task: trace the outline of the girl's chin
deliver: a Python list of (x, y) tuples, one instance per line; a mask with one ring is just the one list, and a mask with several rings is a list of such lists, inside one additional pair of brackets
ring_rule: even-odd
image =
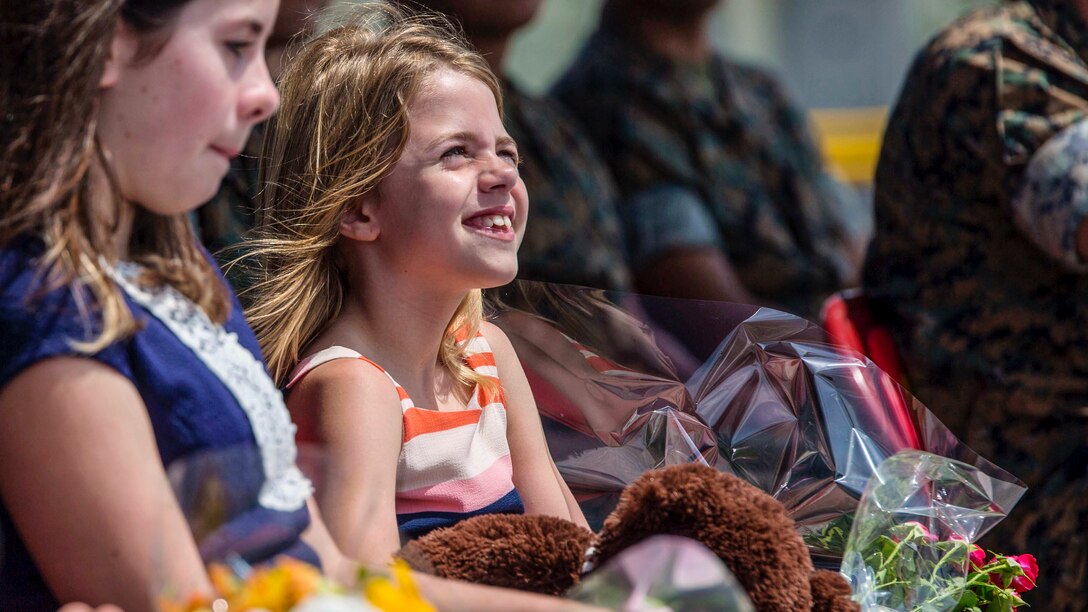
[(495, 273), (488, 275), (488, 279), (481, 279), (480, 288), (484, 289), (488, 289), (505, 285), (515, 280), (518, 269), (515, 264), (512, 269), (500, 271), (495, 271)]
[(208, 180), (205, 184), (192, 184), (186, 185), (187, 189), (153, 194), (154, 197), (145, 198), (146, 201), (138, 201), (140, 206), (149, 212), (162, 216), (171, 216), (187, 214), (212, 200), (219, 191), (220, 183)]

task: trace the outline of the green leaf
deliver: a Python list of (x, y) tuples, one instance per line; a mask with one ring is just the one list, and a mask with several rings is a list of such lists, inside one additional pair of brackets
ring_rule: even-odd
[(826, 524), (821, 530), (807, 533), (803, 536), (805, 542), (809, 547), (824, 551), (841, 554), (845, 549), (854, 518), (852, 512), (840, 516)]
[(1012, 612), (1013, 609), (1010, 603), (1006, 600), (994, 600), (989, 603), (984, 612)]
[(978, 598), (972, 591), (965, 591), (958, 602), (954, 612), (960, 612), (966, 610), (977, 610)]

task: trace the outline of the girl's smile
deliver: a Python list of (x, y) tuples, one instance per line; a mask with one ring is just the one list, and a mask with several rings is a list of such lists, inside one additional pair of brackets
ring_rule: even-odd
[(513, 221), (516, 217), (514, 206), (508, 206), (487, 209), (471, 216), (462, 223), (464, 225), (479, 232), (486, 237), (507, 242), (515, 241), (516, 235), (514, 228)]

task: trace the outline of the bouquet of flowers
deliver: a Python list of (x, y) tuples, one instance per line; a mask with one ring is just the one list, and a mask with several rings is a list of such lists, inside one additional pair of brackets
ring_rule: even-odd
[(1008, 556), (992, 552), (988, 553), (979, 547), (972, 545), (969, 555), (971, 566), (967, 579), (965, 592), (957, 606), (956, 611), (980, 612), (992, 610), (1015, 610), (1017, 606), (1025, 605), (1019, 596), (1023, 593), (1032, 590), (1035, 586), (1039, 569), (1034, 555), (1028, 554)]
[(901, 450), (917, 449), (956, 459), (1023, 493), (1016, 479), (971, 451), (914, 398), (864, 356), (828, 343), (823, 330), (798, 316), (755, 306), (642, 296), (543, 283), (520, 282), (501, 291), (493, 309), (494, 318), (518, 351), (537, 402), (553, 458), (592, 524), (612, 510), (621, 490), (646, 470), (679, 463), (702, 463), (749, 481), (785, 504), (820, 566), (838, 568), (859, 499), (879, 463)]
[(1024, 604), (1020, 594), (1034, 587), (1039, 570), (1030, 554), (1011, 556), (986, 551), (971, 543), (1004, 517), (1019, 491), (961, 462), (918, 451), (905, 451), (883, 462), (863, 494), (848, 538), (842, 568), (864, 610), (927, 612), (960, 611), (983, 612), (1011, 611)]
[[(878, 538), (866, 552), (864, 559), (866, 567), (873, 572), (874, 590), (883, 592), (883, 607), (904, 609), (907, 601), (912, 601), (910, 610), (949, 609), (949, 604), (955, 601), (952, 612), (984, 612), (1013, 610), (1025, 604), (1019, 595), (1034, 588), (1039, 569), (1035, 559), (1031, 554), (1009, 556), (992, 552), (988, 553), (976, 545), (954, 537), (941, 541), (921, 523), (910, 521), (893, 528)], [(959, 575), (960, 568), (965, 568), (963, 575)]]
[(359, 578), (360, 592), (350, 594), (324, 577), (317, 568), (289, 557), (280, 557), (271, 565), (255, 568), (244, 567), (240, 573), (229, 564), (211, 564), (209, 571), (216, 597), (191, 597), (181, 602), (165, 598), (158, 608), (164, 612), (223, 612), (239, 610), (261, 610), (269, 612), (401, 612), (433, 612), (434, 608), (422, 598), (412, 579), (407, 565), (399, 561), (392, 566), (391, 577), (362, 573)]

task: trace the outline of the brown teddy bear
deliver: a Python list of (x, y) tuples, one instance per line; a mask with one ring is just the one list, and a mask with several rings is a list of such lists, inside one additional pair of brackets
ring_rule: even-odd
[(699, 465), (682, 465), (647, 472), (623, 491), (620, 501), (597, 534), (562, 519), (542, 516), (510, 515), (482, 515), (430, 533), (407, 544), (398, 555), (416, 570), (454, 579), (558, 595), (578, 584), (585, 569), (601, 566), (623, 550), (653, 535), (666, 534), (690, 537), (707, 546), (728, 566), (758, 610), (784, 610), (852, 611), (861, 609), (850, 598), (850, 586), (839, 573), (814, 569), (807, 548), (781, 504), (757, 488), (736, 477)]

